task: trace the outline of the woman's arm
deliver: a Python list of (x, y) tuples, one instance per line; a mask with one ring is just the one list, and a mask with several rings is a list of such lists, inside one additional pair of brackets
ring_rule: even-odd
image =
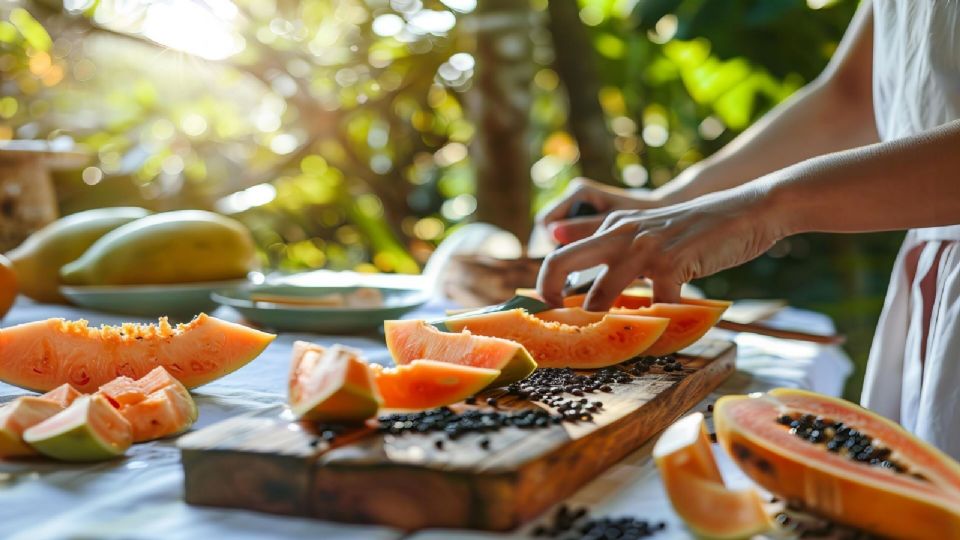
[(604, 216), (566, 219), (570, 208), (578, 201), (588, 202), (601, 214), (621, 210), (638, 210), (655, 208), (690, 200), (702, 195), (737, 186), (771, 172), (814, 156), (877, 142), (872, 98), (873, 20), (871, 2), (866, 0), (858, 11), (830, 63), (821, 75), (789, 100), (772, 111), (714, 155), (691, 167), (659, 189), (634, 193), (582, 179), (571, 183), (566, 193), (541, 213), (537, 222), (548, 227), (557, 241), (563, 244), (587, 237), (602, 223)]
[(570, 272), (602, 264), (608, 266), (587, 294), (586, 309), (605, 310), (620, 292), (639, 275), (653, 280), (655, 297), (663, 301), (677, 301), (681, 284), (756, 259), (782, 237), (803, 232), (860, 232), (929, 227), (960, 224), (960, 119), (921, 134), (810, 159), (745, 184), (675, 205), (646, 211), (623, 211), (611, 213), (595, 235), (573, 243), (550, 254), (539, 273), (538, 288), (548, 302), (559, 305), (564, 280)]
[(815, 156), (878, 142), (872, 100), (873, 18), (871, 1), (863, 3), (851, 23), (836, 53), (823, 73), (789, 100), (766, 115), (717, 153), (695, 165), (656, 191), (656, 196), (665, 204), (675, 204), (708, 193), (730, 188), (784, 167)]

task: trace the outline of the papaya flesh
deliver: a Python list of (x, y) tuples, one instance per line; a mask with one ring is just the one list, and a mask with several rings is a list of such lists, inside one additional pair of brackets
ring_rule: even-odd
[[(663, 356), (675, 353), (693, 344), (705, 335), (719, 320), (726, 308), (696, 305), (661, 303), (654, 303), (648, 307), (638, 308), (612, 308), (609, 313), (621, 315), (634, 315), (650, 317), (658, 317), (668, 319), (669, 323), (663, 333), (643, 354), (650, 356)], [(577, 326), (585, 326), (600, 321), (607, 312), (590, 312), (578, 307), (552, 309), (537, 313), (536, 317), (546, 321), (554, 321)]]
[(288, 387), (288, 401), (295, 416), (299, 419), (330, 423), (359, 423), (376, 415), (380, 405), (380, 399), (367, 363), (361, 359), (359, 351), (339, 345), (326, 348), (303, 342), (296, 342)]
[(41, 454), (64, 461), (86, 462), (110, 459), (124, 454), (133, 442), (131, 426), (102, 394), (94, 394), (80, 397), (69, 407), (26, 430), (23, 435), (24, 441)]
[(429, 360), (419, 359), (408, 364), (392, 368), (386, 368), (372, 363), (370, 368), (385, 409), (424, 410), (452, 404), (461, 401), (485, 388), (501, 374), (498, 370), (467, 366)]
[(65, 383), (40, 396), (45, 399), (54, 401), (64, 408), (65, 408), (72, 404), (74, 400), (83, 394), (67, 383)]
[(490, 386), (505, 386), (525, 378), (535, 370), (537, 365), (527, 350), (519, 343), (499, 338), (474, 335), (467, 330), (458, 333), (442, 332), (435, 327), (422, 320), (406, 320), (402, 321), (385, 321), (384, 326), (387, 346), (396, 364), (405, 365), (417, 359), (428, 359), (462, 365), (500, 370), (500, 376), (492, 382)]
[(520, 309), (451, 318), (444, 323), (452, 331), (469, 330), (472, 334), (508, 339), (522, 344), (534, 358), (540, 367), (598, 368), (616, 364), (644, 353), (664, 332), (670, 320), (662, 318), (610, 313), (602, 315), (600, 320), (584, 326), (577, 326), (543, 320)]
[(758, 493), (753, 489), (733, 490), (726, 488), (713, 455), (711, 445), (702, 413), (693, 413), (670, 426), (658, 440), (653, 449), (653, 456), (669, 498), (675, 510), (691, 530), (701, 537), (720, 539), (748, 538), (770, 529), (771, 523)]
[(238, 369), (257, 357), (276, 336), (201, 314), (188, 323), (172, 326), (162, 317), (157, 324), (149, 325), (128, 323), (120, 326), (89, 327), (86, 321), (71, 322), (60, 319), (43, 320), (0, 329), (0, 381), (36, 391), (48, 391), (67, 382), (82, 392), (90, 393), (119, 376), (139, 379), (159, 365), (190, 389), (212, 381)]
[(182, 433), (194, 424), (198, 416), (198, 410), (188, 390), (162, 367), (157, 367), (137, 381), (123, 375), (100, 387), (99, 393), (103, 394), (119, 411), (122, 416), (130, 423), (134, 442), (144, 442)]
[(195, 210), (185, 210), (151, 215), (116, 228), (98, 239), (80, 257), (61, 268), (60, 275), (62, 282), (73, 285), (110, 285), (183, 283), (227, 280), (243, 278), (255, 267), (256, 257), (255, 246), (249, 231), (238, 221), (210, 212)]
[(53, 222), (35, 232), (16, 248), (7, 253), (17, 277), (21, 293), (39, 302), (56, 303), (68, 303), (59, 292), (61, 267), (78, 258), (99, 238), (116, 228), (149, 215), (149, 210), (136, 207), (115, 207), (91, 210), (68, 215)]
[(35, 451), (23, 441), (23, 434), (26, 429), (36, 425), (62, 411), (64, 407), (57, 402), (38, 396), (22, 396), (0, 408), (0, 458), (7, 458), (34, 455)]
[(766, 394), (722, 397), (715, 405), (714, 418), (718, 440), (745, 473), (764, 488), (781, 497), (827, 517), (885, 537), (922, 539), (960, 538), (960, 465), (941, 451), (921, 441), (893, 422), (849, 402), (803, 390), (775, 389)]

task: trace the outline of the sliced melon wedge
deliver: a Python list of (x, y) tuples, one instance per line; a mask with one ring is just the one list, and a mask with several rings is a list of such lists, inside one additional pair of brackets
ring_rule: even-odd
[(340, 345), (326, 348), (304, 342), (296, 342), (288, 387), (289, 403), (295, 416), (300, 419), (332, 423), (358, 423), (375, 416), (380, 405), (380, 399), (371, 373), (365, 361), (360, 358), (360, 351)]
[(122, 455), (132, 444), (132, 430), (129, 423), (101, 393), (77, 398), (69, 407), (44, 421), (26, 430), (23, 435), (24, 441), (41, 454), (60, 460), (80, 462), (106, 460)]
[(577, 326), (543, 320), (520, 309), (458, 317), (446, 320), (445, 325), (453, 331), (468, 330), (474, 334), (507, 339), (521, 343), (530, 353), (541, 367), (598, 368), (616, 364), (644, 353), (663, 333), (670, 320), (663, 318), (613, 314), (601, 314), (600, 320), (584, 326)]
[(23, 396), (0, 408), (0, 458), (27, 456), (37, 454), (34, 450), (23, 441), (23, 434), (25, 430), (61, 412), (65, 408), (56, 402), (39, 396)]
[(659, 470), (666, 491), (675, 510), (695, 534), (702, 537), (718, 539), (748, 538), (770, 529), (771, 523), (758, 492), (752, 489), (732, 490), (725, 487), (718, 467), (712, 453), (711, 445), (702, 413), (694, 413), (678, 421), (667, 429), (654, 446), (653, 456)]
[(523, 379), (532, 373), (537, 366), (530, 354), (522, 345), (516, 342), (499, 338), (474, 335), (467, 330), (458, 333), (452, 332), (442, 332), (425, 321), (419, 320), (385, 321), (384, 327), (387, 346), (395, 362), (399, 365), (405, 365), (417, 359), (428, 359), (462, 365), (500, 370), (500, 376), (492, 382), (490, 386), (504, 386)]
[(387, 368), (374, 364), (369, 365), (383, 402), (383, 406), (390, 409), (423, 410), (453, 404), (475, 394), (490, 385), (500, 374), (499, 370), (467, 366), (429, 360), (417, 359), (408, 364), (392, 368)]

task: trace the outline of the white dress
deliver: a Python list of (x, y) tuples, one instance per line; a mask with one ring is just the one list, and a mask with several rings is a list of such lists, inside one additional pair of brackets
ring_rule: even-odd
[[(960, 225), (910, 230), (897, 258), (884, 307), (873, 342), (861, 401), (863, 405), (901, 423), (904, 427), (960, 460)], [(877, 126), (882, 140), (891, 140), (919, 133), (960, 118), (960, 0), (877, 0), (873, 3), (875, 27), (874, 60), (874, 103)]]

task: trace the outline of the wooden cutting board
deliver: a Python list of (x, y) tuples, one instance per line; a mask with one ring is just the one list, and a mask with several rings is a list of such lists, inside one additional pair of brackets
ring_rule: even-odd
[[(182, 437), (179, 442), (185, 474), (185, 500), (191, 504), (238, 508), (346, 522), (379, 524), (410, 530), (432, 527), (507, 530), (514, 528), (565, 498), (651, 438), (707, 396), (734, 370), (735, 344), (726, 341), (702, 340), (680, 355), (683, 372), (665, 372), (657, 367), (628, 383), (613, 385), (613, 393), (589, 393), (589, 399), (603, 401), (603, 409), (589, 422), (553, 424), (546, 428), (527, 430), (511, 427), (489, 434), (466, 434), (451, 442), (438, 433), (389, 435), (367, 428), (337, 436), (332, 446), (320, 441), (314, 426), (291, 421), (282, 407), (253, 415), (239, 416)], [(514, 397), (500, 397), (498, 406), (501, 410), (537, 406)], [(490, 440), (489, 448), (481, 448), (479, 441), (484, 437)], [(437, 439), (445, 439), (442, 450), (433, 446)]]

